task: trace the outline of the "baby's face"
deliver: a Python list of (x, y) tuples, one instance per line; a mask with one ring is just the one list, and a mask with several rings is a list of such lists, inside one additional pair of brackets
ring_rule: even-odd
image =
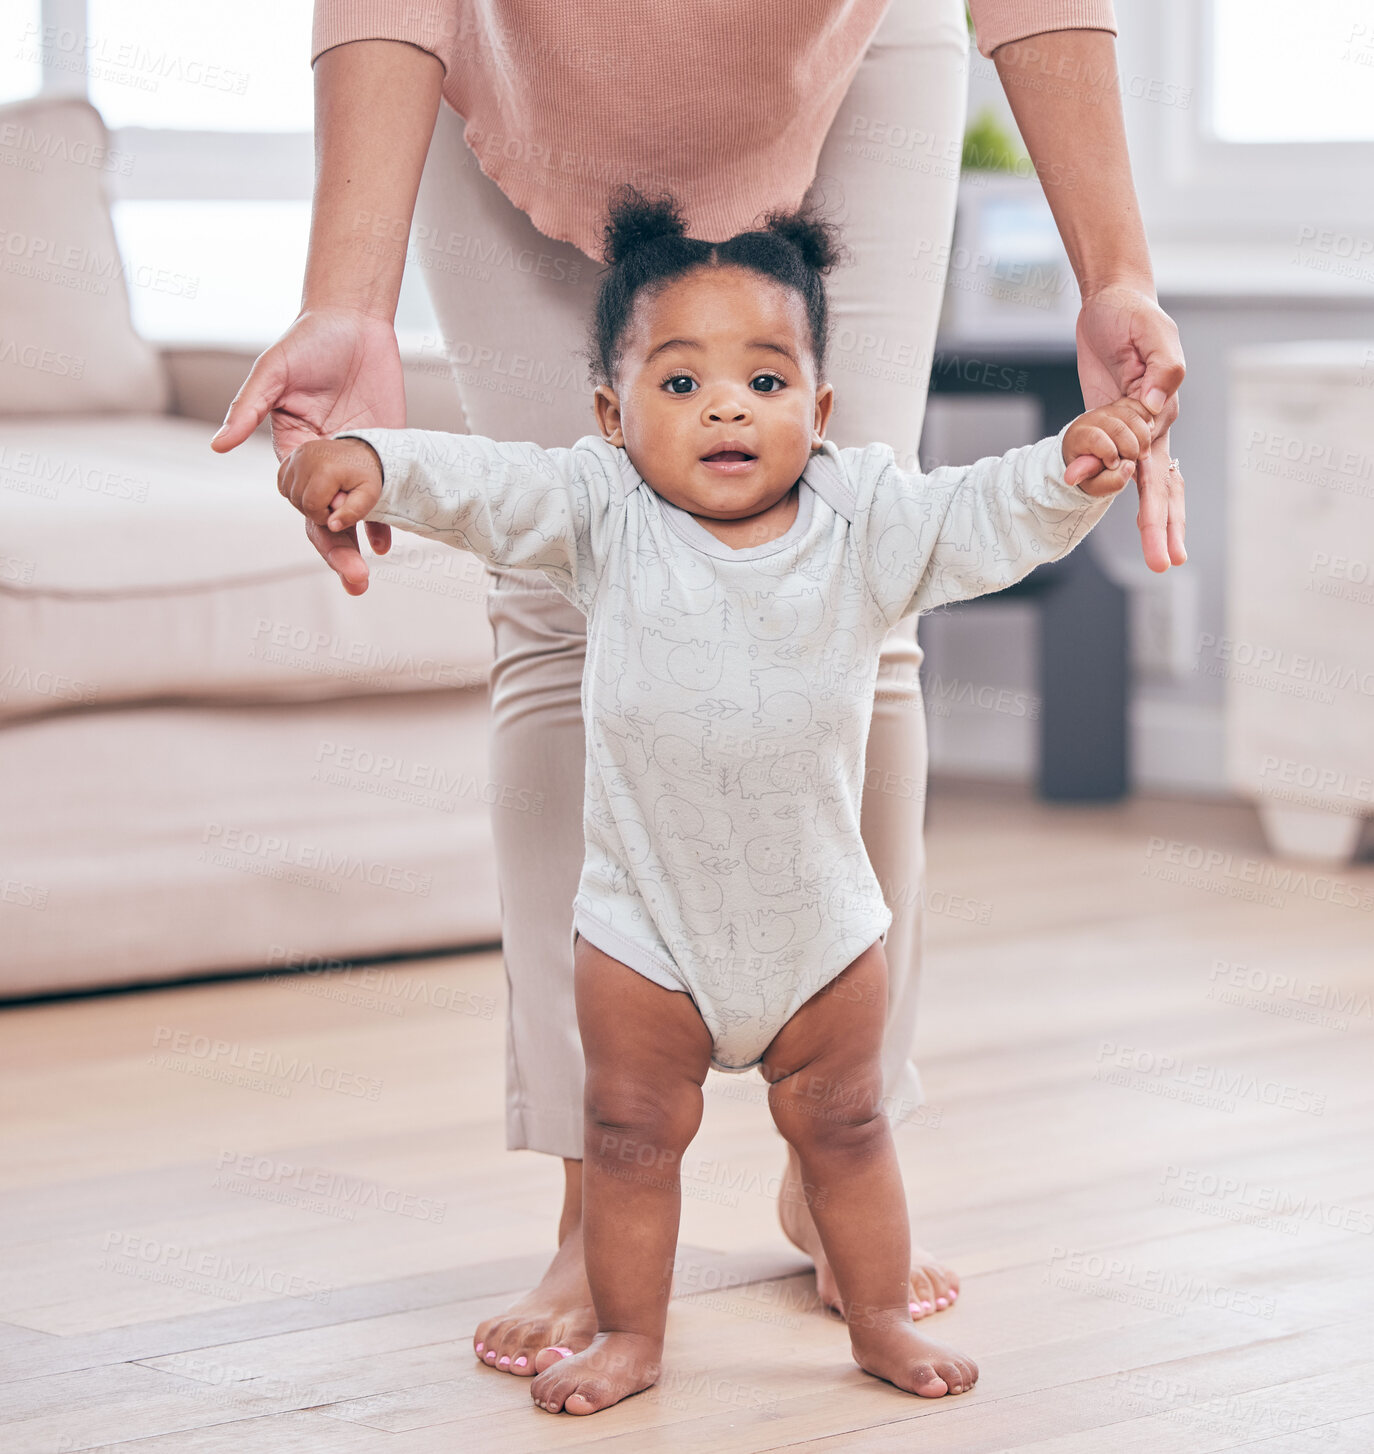
[(594, 405), (603, 437), (624, 448), (641, 476), (658, 494), (693, 514), (724, 520), (744, 519), (768, 509), (788, 494), (823, 439), (833, 400), (831, 385), (817, 386), (805, 305), (794, 291), (746, 269), (731, 265), (694, 270), (653, 293), (641, 294), (622, 342), (622, 360), (614, 388), (598, 387)]

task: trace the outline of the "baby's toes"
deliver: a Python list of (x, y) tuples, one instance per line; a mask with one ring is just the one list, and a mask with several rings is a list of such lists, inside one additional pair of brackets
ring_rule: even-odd
[(536, 1404), (550, 1412), (562, 1412), (565, 1397), (576, 1385), (576, 1378), (570, 1378), (555, 1365), (551, 1368), (536, 1376), (531, 1383), (531, 1397)]
[(934, 1368), (937, 1375), (945, 1384), (949, 1393), (954, 1394), (963, 1392), (972, 1386), (973, 1378), (963, 1361), (952, 1358), (944, 1358), (935, 1361)]
[(948, 1381), (938, 1372), (934, 1362), (923, 1361), (912, 1365), (909, 1376), (909, 1386), (912, 1391), (923, 1397), (941, 1397), (949, 1391)]
[(596, 1412), (616, 1401), (613, 1391), (605, 1380), (592, 1377), (579, 1380), (576, 1389), (567, 1396), (564, 1403), (564, 1411), (571, 1414), (582, 1415)]
[(532, 1399), (548, 1412), (564, 1412), (575, 1415), (584, 1415), (596, 1412), (616, 1401), (608, 1380), (594, 1375), (564, 1374), (556, 1366), (536, 1377), (531, 1386)]

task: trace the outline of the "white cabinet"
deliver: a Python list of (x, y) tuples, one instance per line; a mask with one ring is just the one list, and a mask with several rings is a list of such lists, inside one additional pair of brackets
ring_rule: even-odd
[(1273, 850), (1287, 856), (1341, 863), (1349, 860), (1361, 838), (1363, 820), (1374, 816), (1374, 343), (1322, 342), (1255, 347), (1232, 354), (1227, 633), (1224, 637), (1200, 638), (1199, 667), (1226, 681), (1228, 777), (1233, 788), (1256, 803)]

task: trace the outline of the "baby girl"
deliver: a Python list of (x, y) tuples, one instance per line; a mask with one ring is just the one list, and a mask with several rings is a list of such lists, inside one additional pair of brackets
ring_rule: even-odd
[(612, 204), (591, 346), (597, 432), (561, 449), (432, 431), (359, 428), (299, 447), (280, 468), (279, 488), (301, 512), (334, 531), (377, 521), (445, 541), (503, 567), (541, 570), (586, 614), (584, 864), (573, 908), (576, 1006), (586, 1062), (584, 1191), (585, 1259), (600, 1331), (587, 1349), (549, 1363), (530, 1385), (545, 1410), (592, 1414), (654, 1383), (659, 1374), (680, 1210), (679, 1164), (701, 1120), (706, 1071), (760, 1068), (775, 1124), (799, 1156), (822, 1244), (836, 1276), (855, 1360), (867, 1372), (926, 1398), (968, 1391), (978, 1376), (973, 1361), (920, 1335), (909, 1311), (909, 1226), (891, 1126), (879, 1107), (886, 978), (883, 942), (892, 917), (859, 835), (864, 758), (882, 638), (902, 616), (1003, 588), (1070, 550), (1100, 518), (1152, 440), (1152, 416), (1130, 397), (1078, 417), (1056, 436), (965, 467), (907, 472), (886, 444), (840, 449), (825, 438), (835, 395), (824, 374), (828, 321), (824, 275), (839, 259), (834, 228), (809, 213), (771, 214), (760, 228), (715, 245), (689, 236), (672, 201), (651, 202), (625, 187)]

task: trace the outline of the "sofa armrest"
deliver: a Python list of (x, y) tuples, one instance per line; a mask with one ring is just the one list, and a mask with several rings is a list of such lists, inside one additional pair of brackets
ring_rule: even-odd
[[(271, 344), (265, 342), (260, 345), (242, 344), (211, 345), (167, 343), (158, 346), (172, 391), (168, 413), (220, 425), (230, 405), (261, 352)], [(430, 352), (402, 345), (402, 362), (407, 402), (407, 426), (415, 428), (468, 432), (458, 393), (447, 364)], [(265, 436), (269, 433), (266, 419), (257, 432)]]
[[(159, 347), (171, 390), (168, 413), (217, 425), (222, 422), (232, 400), (246, 378), (261, 350), (249, 345), (222, 345), (165, 344)], [(267, 433), (267, 424), (265, 420), (259, 432)]]

